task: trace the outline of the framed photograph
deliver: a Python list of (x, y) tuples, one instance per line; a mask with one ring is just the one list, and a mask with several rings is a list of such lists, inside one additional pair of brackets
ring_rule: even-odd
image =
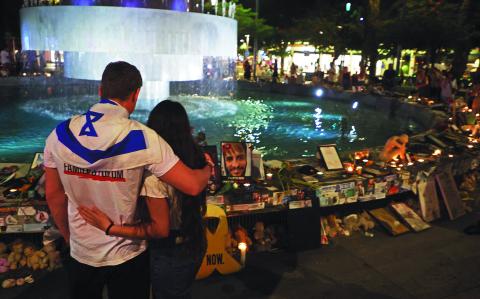
[(375, 179), (374, 187), (374, 191), (373, 196), (374, 194), (375, 199), (385, 199), (388, 191), (388, 184), (389, 184), (386, 178), (386, 176), (377, 176)]
[(319, 152), (320, 159), (324, 164), (327, 170), (339, 170), (343, 169), (343, 165), (336, 149), (336, 145), (334, 144), (331, 144), (327, 145), (319, 145), (318, 148), (318, 154)]
[(220, 168), (218, 159), (218, 155), (217, 146), (215, 145), (209, 145), (201, 147), (204, 151), (204, 153), (208, 155), (215, 165), (210, 176), (207, 187), (209, 192), (214, 193), (219, 189), (221, 182)]
[(386, 229), (394, 236), (409, 232), (409, 228), (404, 225), (389, 211), (385, 208), (379, 208), (368, 211), (374, 219), (375, 219)]
[(221, 175), (224, 180), (243, 180), (252, 176), (252, 146), (250, 143), (240, 142), (221, 142)]
[(273, 199), (271, 204), (275, 206), (278, 205), (282, 204), (285, 197), (285, 192), (273, 192)]
[(255, 179), (265, 180), (265, 174), (263, 161), (262, 154), (261, 152), (257, 150), (253, 150), (252, 153), (252, 177)]
[(441, 217), (440, 209), (436, 187), (434, 177), (429, 177), (428, 179), (419, 181), (417, 185), (420, 205), (421, 215), (424, 221), (429, 222), (433, 221)]
[(392, 209), (396, 212), (398, 216), (404, 220), (410, 228), (416, 232), (418, 232), (422, 231), (431, 227), (431, 226), (424, 221), (423, 220), (419, 215), (408, 206), (404, 203), (392, 203), (391, 205)]
[(435, 176), (436, 181), (439, 187), (441, 194), (449, 215), (449, 219), (453, 220), (462, 216), (466, 213), (459, 193), (455, 182), (451, 172), (443, 172)]

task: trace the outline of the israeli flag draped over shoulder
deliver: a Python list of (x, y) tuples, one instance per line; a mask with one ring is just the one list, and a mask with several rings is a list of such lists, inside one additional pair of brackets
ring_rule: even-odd
[(88, 169), (99, 169), (112, 170), (129, 169), (153, 163), (159, 163), (160, 142), (156, 142), (159, 138), (155, 132), (139, 122), (130, 119), (127, 110), (113, 101), (103, 98), (99, 103), (95, 104), (85, 114), (75, 116), (61, 123), (56, 127), (55, 131), (59, 146), (55, 151), (59, 158), (65, 163)]

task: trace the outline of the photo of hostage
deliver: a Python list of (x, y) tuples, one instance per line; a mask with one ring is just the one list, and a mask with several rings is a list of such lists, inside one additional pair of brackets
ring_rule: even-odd
[(238, 142), (224, 142), (221, 147), (222, 149), (221, 155), (222, 153), (222, 177), (243, 179), (245, 177), (251, 177), (251, 150), (246, 143)]
[(403, 134), (399, 136), (393, 136), (388, 139), (382, 151), (379, 156), (380, 160), (384, 162), (388, 162), (398, 158), (402, 160), (406, 160), (406, 145), (408, 144), (409, 138), (407, 134)]

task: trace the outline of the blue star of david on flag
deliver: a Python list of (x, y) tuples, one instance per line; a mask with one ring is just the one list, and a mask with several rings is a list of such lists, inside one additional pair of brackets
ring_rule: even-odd
[(88, 110), (85, 114), (86, 119), (86, 123), (85, 124), (82, 128), (79, 134), (79, 136), (83, 136), (84, 135), (94, 137), (98, 137), (98, 136), (93, 125), (93, 123), (99, 120), (104, 114)]

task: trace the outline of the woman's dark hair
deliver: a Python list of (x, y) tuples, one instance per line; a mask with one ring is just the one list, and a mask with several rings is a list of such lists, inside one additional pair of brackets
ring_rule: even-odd
[[(164, 100), (155, 106), (150, 114), (146, 125), (155, 131), (170, 145), (174, 152), (184, 164), (193, 169), (201, 169), (207, 165), (203, 152), (195, 142), (191, 134), (191, 129), (188, 117), (184, 108), (180, 103), (169, 100)], [(176, 190), (176, 194), (181, 203), (182, 209), (181, 222), (181, 232), (185, 237), (186, 243), (186, 247), (191, 253), (196, 254), (201, 253), (204, 248), (206, 248), (205, 227), (203, 220), (203, 216), (206, 210), (206, 193), (205, 191), (197, 196), (190, 196)]]
[(108, 99), (115, 98), (125, 101), (130, 94), (142, 86), (142, 78), (140, 72), (135, 66), (123, 61), (116, 61), (108, 64), (103, 72), (101, 82), (101, 96)]

